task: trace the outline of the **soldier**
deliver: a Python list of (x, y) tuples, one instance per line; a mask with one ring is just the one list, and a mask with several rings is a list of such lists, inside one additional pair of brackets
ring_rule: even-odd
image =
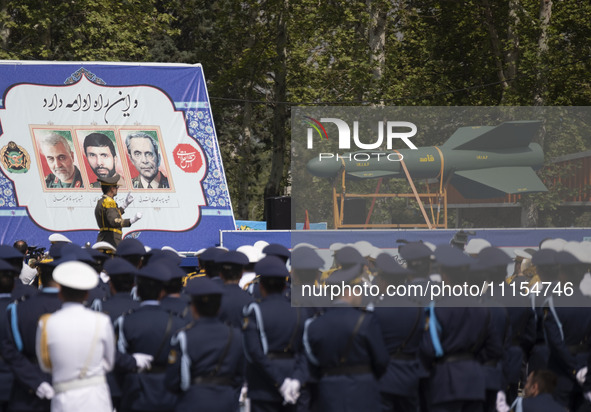
[[(91, 306), (95, 310), (107, 314), (110, 318), (111, 324), (114, 324), (117, 319), (124, 314), (139, 308), (139, 302), (133, 299), (131, 293), (134, 283), (134, 279), (138, 271), (132, 264), (121, 258), (117, 257), (107, 261), (104, 266), (104, 271), (109, 277), (109, 284), (111, 296), (104, 300), (95, 300)], [(120, 386), (121, 377), (121, 373), (110, 372), (106, 375), (114, 408), (118, 410), (122, 394)], [(116, 355), (119, 356), (119, 351)], [(133, 362), (130, 362), (133, 366)]]
[[(429, 308), (428, 328), (423, 335), (423, 339), (420, 345), (420, 355), (423, 362), (430, 370), (429, 387), (430, 412), (472, 412), (483, 411), (486, 387), (484, 371), (481, 364), (493, 360), (498, 360), (502, 355), (502, 348), (499, 334), (493, 326), (488, 308), (482, 307), (475, 299), (468, 296), (451, 298), (443, 298)], [(475, 260), (462, 252), (459, 248), (449, 245), (438, 246), (435, 252), (436, 261), (440, 265), (442, 278), (447, 284), (456, 285), (471, 284), (469, 267)]]
[(64, 303), (61, 309), (52, 314), (43, 315), (39, 321), (36, 338), (36, 353), (42, 370), (51, 374), (56, 395), (51, 399), (51, 410), (56, 412), (65, 411), (81, 411), (87, 409), (98, 412), (111, 412), (112, 408), (109, 391), (104, 374), (113, 368), (115, 354), (113, 329), (108, 316), (86, 309), (82, 304), (87, 298), (88, 291), (98, 284), (98, 275), (94, 269), (85, 263), (72, 261), (58, 265), (53, 272), (54, 279), (60, 286), (59, 297)]
[[(576, 380), (576, 373), (586, 365), (589, 354), (589, 341), (591, 341), (591, 312), (589, 308), (590, 299), (582, 294), (578, 287), (585, 273), (585, 265), (568, 251), (561, 251), (554, 254), (554, 262), (559, 265), (558, 271), (540, 270), (540, 275), (543, 282), (553, 282), (550, 286), (552, 291), (546, 299), (543, 323), (545, 336), (548, 343), (549, 350), (548, 369), (556, 375), (556, 387), (554, 391), (554, 397), (561, 404), (571, 410), (577, 410), (584, 403), (582, 391)], [(564, 287), (569, 284), (572, 290), (565, 293)], [(535, 253), (534, 258), (545, 250)]]
[[(131, 353), (149, 355), (153, 360), (149, 368), (143, 373), (129, 370), (122, 386), (121, 411), (148, 411), (171, 410), (176, 402), (176, 396), (167, 390), (165, 384), (165, 373), (168, 354), (170, 350), (170, 340), (173, 334), (185, 325), (180, 318), (161, 307), (159, 301), (164, 295), (164, 284), (169, 275), (167, 267), (160, 263), (156, 262), (142, 268), (137, 275), (137, 292), (141, 301), (139, 309), (127, 313), (118, 318), (115, 323), (115, 330), (118, 337), (117, 344), (118, 351), (123, 355)], [(141, 355), (140, 360), (136, 359), (137, 366), (143, 367), (144, 363)], [(127, 362), (130, 357), (124, 356), (120, 359)]]
[[(361, 296), (357, 296), (349, 289), (343, 287), (339, 299), (320, 316), (306, 321), (303, 340), (312, 373), (318, 378), (318, 395), (311, 408), (323, 411), (376, 411), (380, 409), (379, 378), (386, 372), (389, 357), (378, 322), (373, 314), (360, 310), (357, 306), (361, 305)], [(352, 286), (359, 284), (362, 273), (362, 265), (356, 265), (346, 269), (340, 269), (333, 272), (329, 278), (333, 285)]]
[(522, 368), (525, 363), (525, 356), (535, 341), (535, 318), (529, 302), (529, 298), (518, 294), (514, 296), (504, 291), (502, 286), (505, 281), (507, 273), (507, 265), (511, 262), (511, 258), (503, 251), (494, 247), (487, 247), (478, 254), (478, 267), (482, 274), (481, 281), (492, 282), (482, 302), (490, 306), (496, 306), (493, 310), (500, 314), (504, 308), (508, 317), (501, 320), (496, 328), (504, 334), (502, 339), (505, 347), (502, 365), (503, 380), (502, 384), (509, 404), (517, 397), (519, 385), (522, 380)]
[[(23, 256), (18, 250), (11, 246), (7, 245), (0, 245), (0, 259), (13, 266), (15, 270), (21, 271)], [(19, 281), (14, 286), (11, 293), (12, 300), (23, 300), (38, 293), (36, 288), (29, 285), (26, 285)]]
[(179, 399), (174, 409), (176, 412), (193, 411), (197, 407), (205, 411), (222, 412), (238, 410), (238, 397), (243, 380), (244, 354), (241, 343), (240, 331), (219, 321), (218, 314), (223, 292), (223, 286), (205, 276), (187, 281), (186, 291), (191, 297), (192, 316), (195, 320), (178, 332), (172, 339), (172, 347), (168, 360), (169, 364), (166, 373), (166, 380), (169, 390), (179, 393)]
[[(375, 302), (374, 314), (380, 326), (390, 358), (387, 371), (381, 378), (379, 382), (381, 397), (382, 411), (400, 411), (416, 412), (418, 407), (418, 394), (419, 380), (424, 374), (418, 359), (418, 350), (425, 324), (424, 308), (405, 297), (388, 297)], [(375, 260), (377, 275), (374, 279), (374, 284), (379, 285), (381, 293), (385, 297), (387, 286), (403, 285), (410, 271), (400, 266), (392, 256), (386, 253), (381, 253)]]
[[(0, 343), (7, 339), (8, 317), (5, 315), (7, 306), (12, 302), (11, 294), (14, 287), (15, 283), (21, 283), (18, 279), (19, 271), (5, 261), (0, 259), (0, 312), (3, 316), (0, 316)], [(14, 378), (9, 366), (0, 356), (0, 411), (6, 412), (10, 398)]]
[(243, 253), (235, 251), (231, 251), (220, 255), (216, 258), (215, 263), (218, 265), (223, 283), (224, 292), (219, 313), (220, 320), (235, 327), (240, 328), (242, 324), (242, 314), (243, 308), (254, 301), (251, 295), (240, 288), (238, 284), (243, 272), (244, 267), (248, 264), (248, 259)]
[(58, 264), (70, 260), (67, 256), (60, 260), (51, 261), (40, 265), (40, 279), (43, 286), (39, 293), (24, 300), (10, 304), (7, 309), (7, 313), (10, 324), (7, 337), (0, 346), (1, 355), (14, 372), (16, 378), (14, 383), (10, 401), (9, 410), (20, 411), (49, 411), (50, 407), (49, 401), (54, 395), (54, 390), (50, 383), (51, 376), (40, 369), (37, 358), (35, 343), (38, 321), (42, 315), (55, 312), (61, 307), (61, 302), (58, 297), (58, 285), (53, 279), (53, 271)]
[(302, 337), (305, 318), (305, 311), (301, 308), (293, 308), (283, 295), (289, 273), (283, 260), (275, 256), (266, 256), (255, 265), (255, 272), (260, 278), (259, 286), (262, 297), (261, 303), (254, 302), (244, 308), (244, 318), (243, 332), (245, 353), (248, 361), (246, 371), (248, 390), (252, 412), (294, 410), (293, 405), (298, 401), (300, 407), (307, 409), (309, 400), (307, 396), (300, 397), (302, 383), (307, 381), (307, 363), (302, 345)]
[(116, 249), (115, 256), (122, 258), (130, 263), (137, 269), (141, 268), (144, 262), (144, 257), (146, 254), (146, 250), (143, 244), (138, 240), (134, 238), (124, 238), (119, 244)]
[(95, 217), (100, 230), (96, 242), (105, 241), (111, 244), (115, 247), (121, 242), (122, 236), (121, 228), (125, 227), (129, 227), (138, 220), (142, 218), (142, 213), (138, 212), (130, 219), (123, 219), (122, 214), (127, 206), (134, 200), (130, 193), (129, 193), (122, 207), (118, 206), (114, 199), (118, 191), (118, 187), (119, 175), (112, 177), (106, 177), (98, 179), (101, 184), (103, 195), (98, 201), (95, 210)]

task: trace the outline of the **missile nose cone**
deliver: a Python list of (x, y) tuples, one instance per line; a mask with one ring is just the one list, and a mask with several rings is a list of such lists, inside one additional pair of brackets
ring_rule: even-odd
[(334, 157), (330, 158), (321, 158), (320, 156), (310, 160), (307, 164), (307, 169), (312, 175), (320, 177), (334, 177), (338, 173), (342, 166), (341, 160), (337, 161)]

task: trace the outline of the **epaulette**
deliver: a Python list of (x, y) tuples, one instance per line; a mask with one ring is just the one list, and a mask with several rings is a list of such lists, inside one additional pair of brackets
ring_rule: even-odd
[(117, 204), (116, 204), (115, 200), (109, 197), (105, 197), (103, 200), (102, 205), (104, 208), (117, 208)]

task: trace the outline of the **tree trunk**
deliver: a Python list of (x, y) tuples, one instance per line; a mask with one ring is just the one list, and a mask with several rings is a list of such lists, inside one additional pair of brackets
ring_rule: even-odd
[[(264, 191), (264, 198), (274, 197), (282, 195), (282, 190), (285, 166), (286, 166), (286, 144), (287, 136), (286, 132), (287, 110), (286, 106), (280, 102), (286, 102), (286, 69), (287, 61), (286, 46), (287, 42), (286, 21), (286, 17), (288, 5), (288, 0), (283, 0), (283, 6), (276, 14), (276, 57), (274, 71), (274, 100), (277, 102), (273, 109), (273, 115), (272, 128), (273, 136), (272, 140), (273, 144), (273, 148), (270, 175)], [(267, 217), (267, 210), (265, 210), (265, 217)]]
[[(251, 175), (250, 170), (252, 162), (251, 155), (251, 147), (252, 131), (251, 127), (252, 123), (252, 103), (248, 101), (245, 102), (242, 126), (242, 140), (240, 144), (239, 152), (241, 157), (239, 164), (240, 170), (240, 180), (238, 188), (238, 199), (237, 210), (236, 210), (238, 218), (249, 220), (249, 180)], [(250, 89), (252, 86), (251, 84), (247, 93), (250, 94)]]
[(539, 69), (536, 78), (536, 83), (533, 101), (535, 106), (542, 106), (545, 104), (547, 88), (546, 60), (548, 51), (548, 29), (550, 24), (552, 12), (552, 0), (540, 0), (540, 9), (539, 13), (540, 25), (540, 34), (538, 39), (537, 60)]
[(367, 0), (367, 5), (369, 16), (369, 38), (370, 62), (372, 69), (372, 86), (369, 91), (374, 93), (374, 96), (366, 96), (371, 99), (375, 96), (381, 96), (380, 84), (383, 74), (385, 66), (385, 47), (386, 37), (387, 9), (381, 4), (373, 0)]
[(488, 0), (483, 0), (484, 14), (484, 21), (488, 31), (491, 44), (492, 51), (495, 58), (495, 64), (498, 78), (502, 85), (504, 91), (509, 88), (509, 83), (508, 85), (504, 69), (504, 62), (501, 43), (494, 22), (493, 14)]

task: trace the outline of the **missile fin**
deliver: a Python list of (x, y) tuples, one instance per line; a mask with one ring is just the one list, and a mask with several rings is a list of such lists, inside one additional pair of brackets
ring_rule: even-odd
[(498, 167), (484, 169), (461, 171), (455, 171), (450, 183), (466, 198), (486, 198), (501, 197), (507, 194), (516, 194), (538, 192), (544, 192), (548, 190), (531, 167)]
[(529, 145), (536, 134), (541, 124), (541, 121), (515, 121), (503, 123), (495, 127), (486, 126), (473, 128), (467, 127), (459, 128), (442, 147), (458, 150), (497, 150), (521, 148)]

